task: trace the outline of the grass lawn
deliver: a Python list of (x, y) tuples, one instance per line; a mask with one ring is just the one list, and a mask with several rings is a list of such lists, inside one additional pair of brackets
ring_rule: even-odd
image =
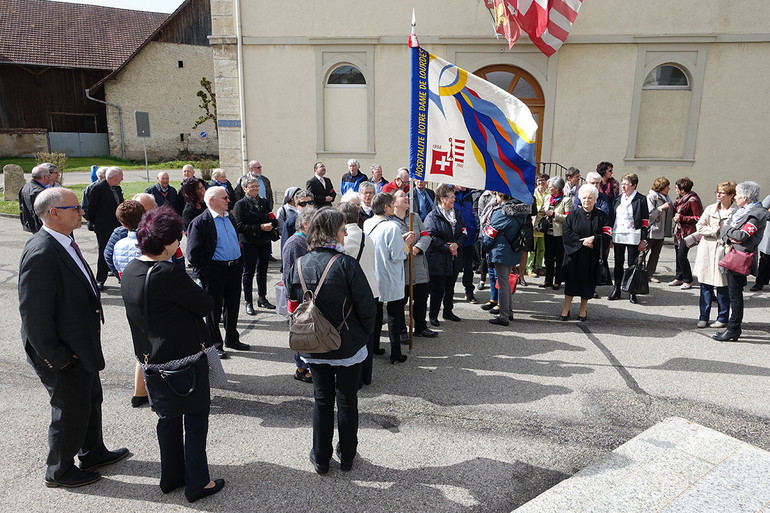
[[(149, 183), (144, 180), (139, 182), (125, 182), (121, 183), (123, 194), (125, 199), (131, 199), (136, 193), (144, 192), (147, 187), (154, 185), (154, 182)], [(18, 201), (0, 201), (0, 213), (19, 215), (19, 210)], [(83, 192), (87, 184), (73, 184), (75, 185), (65, 187), (71, 190), (77, 195), (81, 201)], [(171, 186), (178, 190), (180, 182), (170, 182)]]
[[(105, 166), (118, 166), (125, 170), (132, 169), (144, 169), (145, 165), (143, 161), (131, 161), (109, 156), (101, 157), (67, 157), (65, 173), (68, 171), (90, 171), (92, 165)], [(6, 164), (15, 164), (19, 165), (23, 168), (24, 172), (29, 173), (36, 164), (35, 158), (17, 157), (5, 157), (0, 159), (0, 172)], [(181, 161), (176, 160), (151, 163), (148, 165), (149, 169), (181, 169), (184, 165), (189, 164), (196, 166), (196, 162), (192, 161)], [(213, 167), (219, 167), (219, 161), (216, 160)]]

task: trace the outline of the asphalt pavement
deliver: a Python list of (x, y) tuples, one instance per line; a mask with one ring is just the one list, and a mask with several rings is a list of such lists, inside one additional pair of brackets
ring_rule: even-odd
[[(155, 432), (156, 416), (147, 408), (131, 409), (134, 367), (130, 335), (116, 280), (109, 278), (103, 297), (106, 321), (101, 334), (107, 368), (102, 372), (104, 436), (109, 448), (128, 447), (133, 456), (102, 470), (104, 478), (96, 484), (70, 491), (43, 487), (49, 407), (45, 390), (25, 360), (19, 334), (17, 286), (18, 260), (27, 237), (16, 218), (0, 218), (0, 303), (8, 310), (0, 319), (0, 367), (2, 449), (0, 463), (7, 472), (0, 494), (1, 511), (157, 512), (180, 511), (458, 511), (509, 512), (566, 479), (669, 416), (681, 417), (765, 450), (770, 450), (769, 292), (745, 292), (746, 308), (743, 335), (738, 342), (716, 342), (710, 338), (715, 329), (697, 329), (698, 292), (654, 284), (638, 305), (605, 299), (609, 288), (600, 288), (603, 298), (589, 303), (587, 323), (558, 321), (564, 291), (538, 288), (539, 278), (519, 288), (513, 299), (515, 320), (506, 328), (488, 324), (489, 315), (464, 301), (461, 285), (455, 289), (456, 312), (463, 320), (459, 323), (442, 322), (438, 339), (417, 339), (406, 363), (391, 366), (387, 355), (375, 358), (373, 383), (359, 392), (360, 425), (358, 454), (352, 472), (342, 473), (334, 462), (328, 476), (317, 476), (307, 458), (311, 443), (312, 386), (292, 379), (294, 367), (284, 321), (263, 308), (253, 318), (240, 311), (241, 340), (251, 345), (251, 351), (234, 353), (223, 363), (231, 382), (223, 389), (214, 389), (207, 453), (212, 477), (228, 481), (223, 492), (189, 506), (181, 492), (163, 495), (158, 487), (159, 457)], [(75, 234), (88, 260), (95, 269), (96, 240), (84, 227)], [(665, 245), (659, 269), (663, 282), (673, 278), (673, 246)], [(279, 279), (278, 264), (270, 264), (268, 289)], [(481, 304), (488, 299), (488, 289), (476, 293)]]

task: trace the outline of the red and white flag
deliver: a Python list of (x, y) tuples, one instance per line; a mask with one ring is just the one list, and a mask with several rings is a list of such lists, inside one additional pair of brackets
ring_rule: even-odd
[[(547, 12), (547, 23), (544, 31), (540, 34), (529, 32), (526, 28), (522, 27), (529, 35), (533, 43), (548, 57), (556, 53), (568, 36), (582, 4), (582, 0), (547, 0), (548, 7)], [(529, 4), (527, 11), (520, 9), (517, 16), (522, 14), (526, 15), (533, 10), (533, 19), (537, 15), (541, 15), (540, 8), (544, 0), (519, 0), (518, 4), (521, 8), (525, 3)], [(540, 4), (535, 7), (535, 3)], [(536, 27), (540, 26), (539, 22)]]
[(516, 42), (522, 30), (527, 33), (534, 44), (548, 57), (556, 53), (569, 34), (583, 0), (485, 0), (486, 7), (493, 11), (495, 22), (495, 31), (505, 37), (509, 43), (509, 49)]

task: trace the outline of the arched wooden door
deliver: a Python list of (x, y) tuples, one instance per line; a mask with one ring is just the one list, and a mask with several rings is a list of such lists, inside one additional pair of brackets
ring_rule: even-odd
[(542, 89), (533, 76), (522, 69), (514, 66), (501, 64), (486, 66), (478, 70), (474, 74), (494, 84), (510, 93), (527, 105), (538, 125), (536, 136), (536, 162), (540, 162), (541, 158), (542, 140), (543, 129), (542, 124), (545, 103)]

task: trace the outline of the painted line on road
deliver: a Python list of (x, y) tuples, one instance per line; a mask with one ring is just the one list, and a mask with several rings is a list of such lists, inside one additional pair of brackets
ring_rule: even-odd
[(642, 395), (650, 395), (642, 389), (630, 373), (619, 361), (607, 347), (590, 331), (588, 327), (583, 325), (582, 323), (578, 323), (578, 326), (594, 344), (605, 356), (610, 363), (619, 373), (626, 383), (629, 388), (636, 393)]

